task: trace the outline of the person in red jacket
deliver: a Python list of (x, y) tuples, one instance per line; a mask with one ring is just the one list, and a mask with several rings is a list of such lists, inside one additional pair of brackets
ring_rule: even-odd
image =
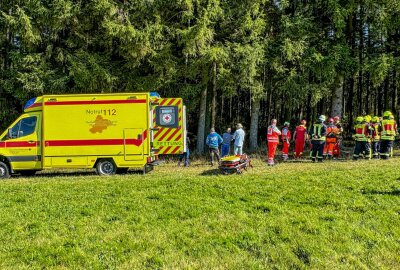
[(285, 122), (284, 124), (284, 128), (282, 130), (282, 135), (281, 133), (283, 145), (282, 152), (282, 157), (284, 161), (288, 160), (289, 149), (290, 147), (291, 133), (289, 129), (290, 124), (289, 122)]
[(297, 126), (293, 136), (293, 140), (295, 141), (295, 152), (294, 150), (295, 158), (297, 159), (301, 157), (304, 151), (304, 147), (305, 143), (308, 138), (307, 129), (306, 124), (307, 124), (306, 120), (302, 120), (301, 123), (301, 125)]
[(274, 159), (277, 147), (277, 146), (279, 143), (279, 137), (281, 134), (280, 130), (277, 127), (277, 121), (278, 120), (274, 119), (271, 121), (271, 125), (268, 128), (267, 134), (268, 148), (268, 164), (269, 166), (273, 166), (275, 164)]
[(341, 147), (341, 140), (342, 140), (341, 136), (343, 132), (343, 128), (341, 122), (340, 124), (340, 120), (341, 120), (339, 116), (336, 116), (332, 119), (334, 119), (334, 123), (337, 128), (338, 133), (337, 136), (337, 141), (334, 146), (333, 151), (333, 158), (335, 159), (339, 158), (339, 157), (341, 153), (340, 149)]

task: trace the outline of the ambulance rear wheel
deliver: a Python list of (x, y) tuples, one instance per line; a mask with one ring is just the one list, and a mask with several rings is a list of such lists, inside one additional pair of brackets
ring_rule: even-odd
[(10, 178), (10, 170), (8, 166), (8, 165), (3, 162), (0, 162), (0, 179), (3, 179)]
[(101, 159), (103, 160), (99, 160), (96, 166), (96, 171), (98, 175), (103, 175), (107, 176), (110, 175), (114, 175), (116, 172), (117, 168), (113, 160), (105, 159)]

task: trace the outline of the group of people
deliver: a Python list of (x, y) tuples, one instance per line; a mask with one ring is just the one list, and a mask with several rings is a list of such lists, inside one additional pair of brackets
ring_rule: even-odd
[[(295, 146), (294, 155), (296, 159), (301, 157), (303, 153), (305, 144), (309, 140), (311, 148), (310, 158), (314, 162), (321, 162), (325, 159), (337, 158), (340, 154), (340, 146), (341, 136), (343, 129), (338, 116), (331, 118), (326, 121), (325, 115), (320, 115), (315, 123), (308, 129), (306, 120), (302, 120), (300, 125), (296, 127), (295, 131), (292, 138), (289, 126), (289, 122), (285, 122), (281, 132), (277, 126), (277, 120), (273, 119), (268, 129), (267, 137), (268, 145), (268, 165), (273, 166), (275, 163), (274, 159), (277, 147), (281, 138), (283, 143), (282, 152), (282, 159), (287, 161), (289, 152), (290, 142), (295, 140)], [(382, 117), (376, 116), (372, 117), (369, 115), (357, 117), (352, 136), (355, 141), (355, 145), (353, 159), (357, 160), (360, 158), (371, 159), (372, 157), (376, 159), (387, 159), (392, 155), (393, 149), (393, 142), (397, 133), (397, 126), (393, 114), (389, 111), (385, 111)]]
[[(340, 157), (340, 143), (342, 139), (343, 128), (338, 115), (327, 120), (324, 115), (320, 115), (314, 123), (308, 129), (306, 120), (301, 120), (300, 125), (296, 126), (292, 137), (289, 122), (284, 122), (282, 130), (278, 128), (276, 119), (273, 119), (267, 129), (268, 161), (269, 166), (275, 165), (275, 156), (280, 140), (282, 141), (282, 158), (285, 162), (289, 157), (289, 150), (292, 142), (294, 142), (294, 158), (299, 159), (302, 157), (306, 143), (310, 143), (310, 157), (313, 162), (321, 162), (325, 159), (334, 159)], [(355, 145), (353, 159), (357, 160), (361, 158), (369, 159), (373, 158), (378, 159), (387, 159), (392, 155), (393, 149), (393, 142), (397, 133), (397, 126), (393, 114), (389, 111), (385, 111), (383, 117), (366, 115), (357, 117), (352, 136), (355, 141)], [(236, 131), (232, 134), (230, 127), (220, 136), (213, 127), (206, 139), (206, 144), (209, 149), (211, 166), (220, 162), (221, 158), (231, 154), (231, 143), (234, 142), (234, 155), (242, 155), (245, 136), (242, 124), (236, 124)], [(185, 158), (185, 166), (188, 166), (188, 155), (180, 157), (180, 162)], [(221, 156), (219, 151), (221, 146)]]
[[(210, 133), (206, 139), (206, 145), (208, 146), (210, 155), (210, 161), (212, 167), (215, 162), (219, 163), (221, 158), (230, 155), (230, 147), (233, 140), (234, 142), (234, 155), (243, 155), (243, 147), (245, 136), (245, 132), (244, 132), (242, 124), (238, 123), (235, 131), (233, 135), (231, 132), (231, 128), (228, 128), (225, 133), (221, 136), (216, 132), (214, 128), (211, 128)], [(219, 152), (219, 148), (221, 144), (221, 157)]]
[(389, 111), (385, 111), (382, 118), (378, 116), (371, 117), (370, 115), (364, 116), (360, 116), (356, 118), (356, 124), (353, 131), (353, 139), (356, 141), (353, 158), (355, 160), (362, 158), (371, 159), (372, 157), (376, 159), (388, 159), (393, 153), (393, 143), (397, 134), (397, 125), (393, 114)]

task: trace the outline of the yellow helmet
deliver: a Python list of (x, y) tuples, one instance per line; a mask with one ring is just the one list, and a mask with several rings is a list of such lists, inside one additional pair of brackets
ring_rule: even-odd
[(374, 116), (373, 118), (372, 116), (371, 122), (374, 123), (379, 123), (380, 121), (379, 117), (378, 116)]
[(370, 122), (372, 118), (370, 115), (366, 115), (364, 118), (365, 122)]
[(359, 115), (356, 119), (356, 122), (359, 123), (363, 122), (364, 121), (364, 117), (360, 116)]
[(394, 115), (389, 111), (385, 111), (383, 115), (384, 117), (388, 117)]

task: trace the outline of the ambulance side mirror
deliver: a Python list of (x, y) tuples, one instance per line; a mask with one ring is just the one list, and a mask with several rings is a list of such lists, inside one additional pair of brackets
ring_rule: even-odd
[(13, 129), (9, 128), (7, 133), (7, 137), (8, 139), (12, 139), (12, 130)]

